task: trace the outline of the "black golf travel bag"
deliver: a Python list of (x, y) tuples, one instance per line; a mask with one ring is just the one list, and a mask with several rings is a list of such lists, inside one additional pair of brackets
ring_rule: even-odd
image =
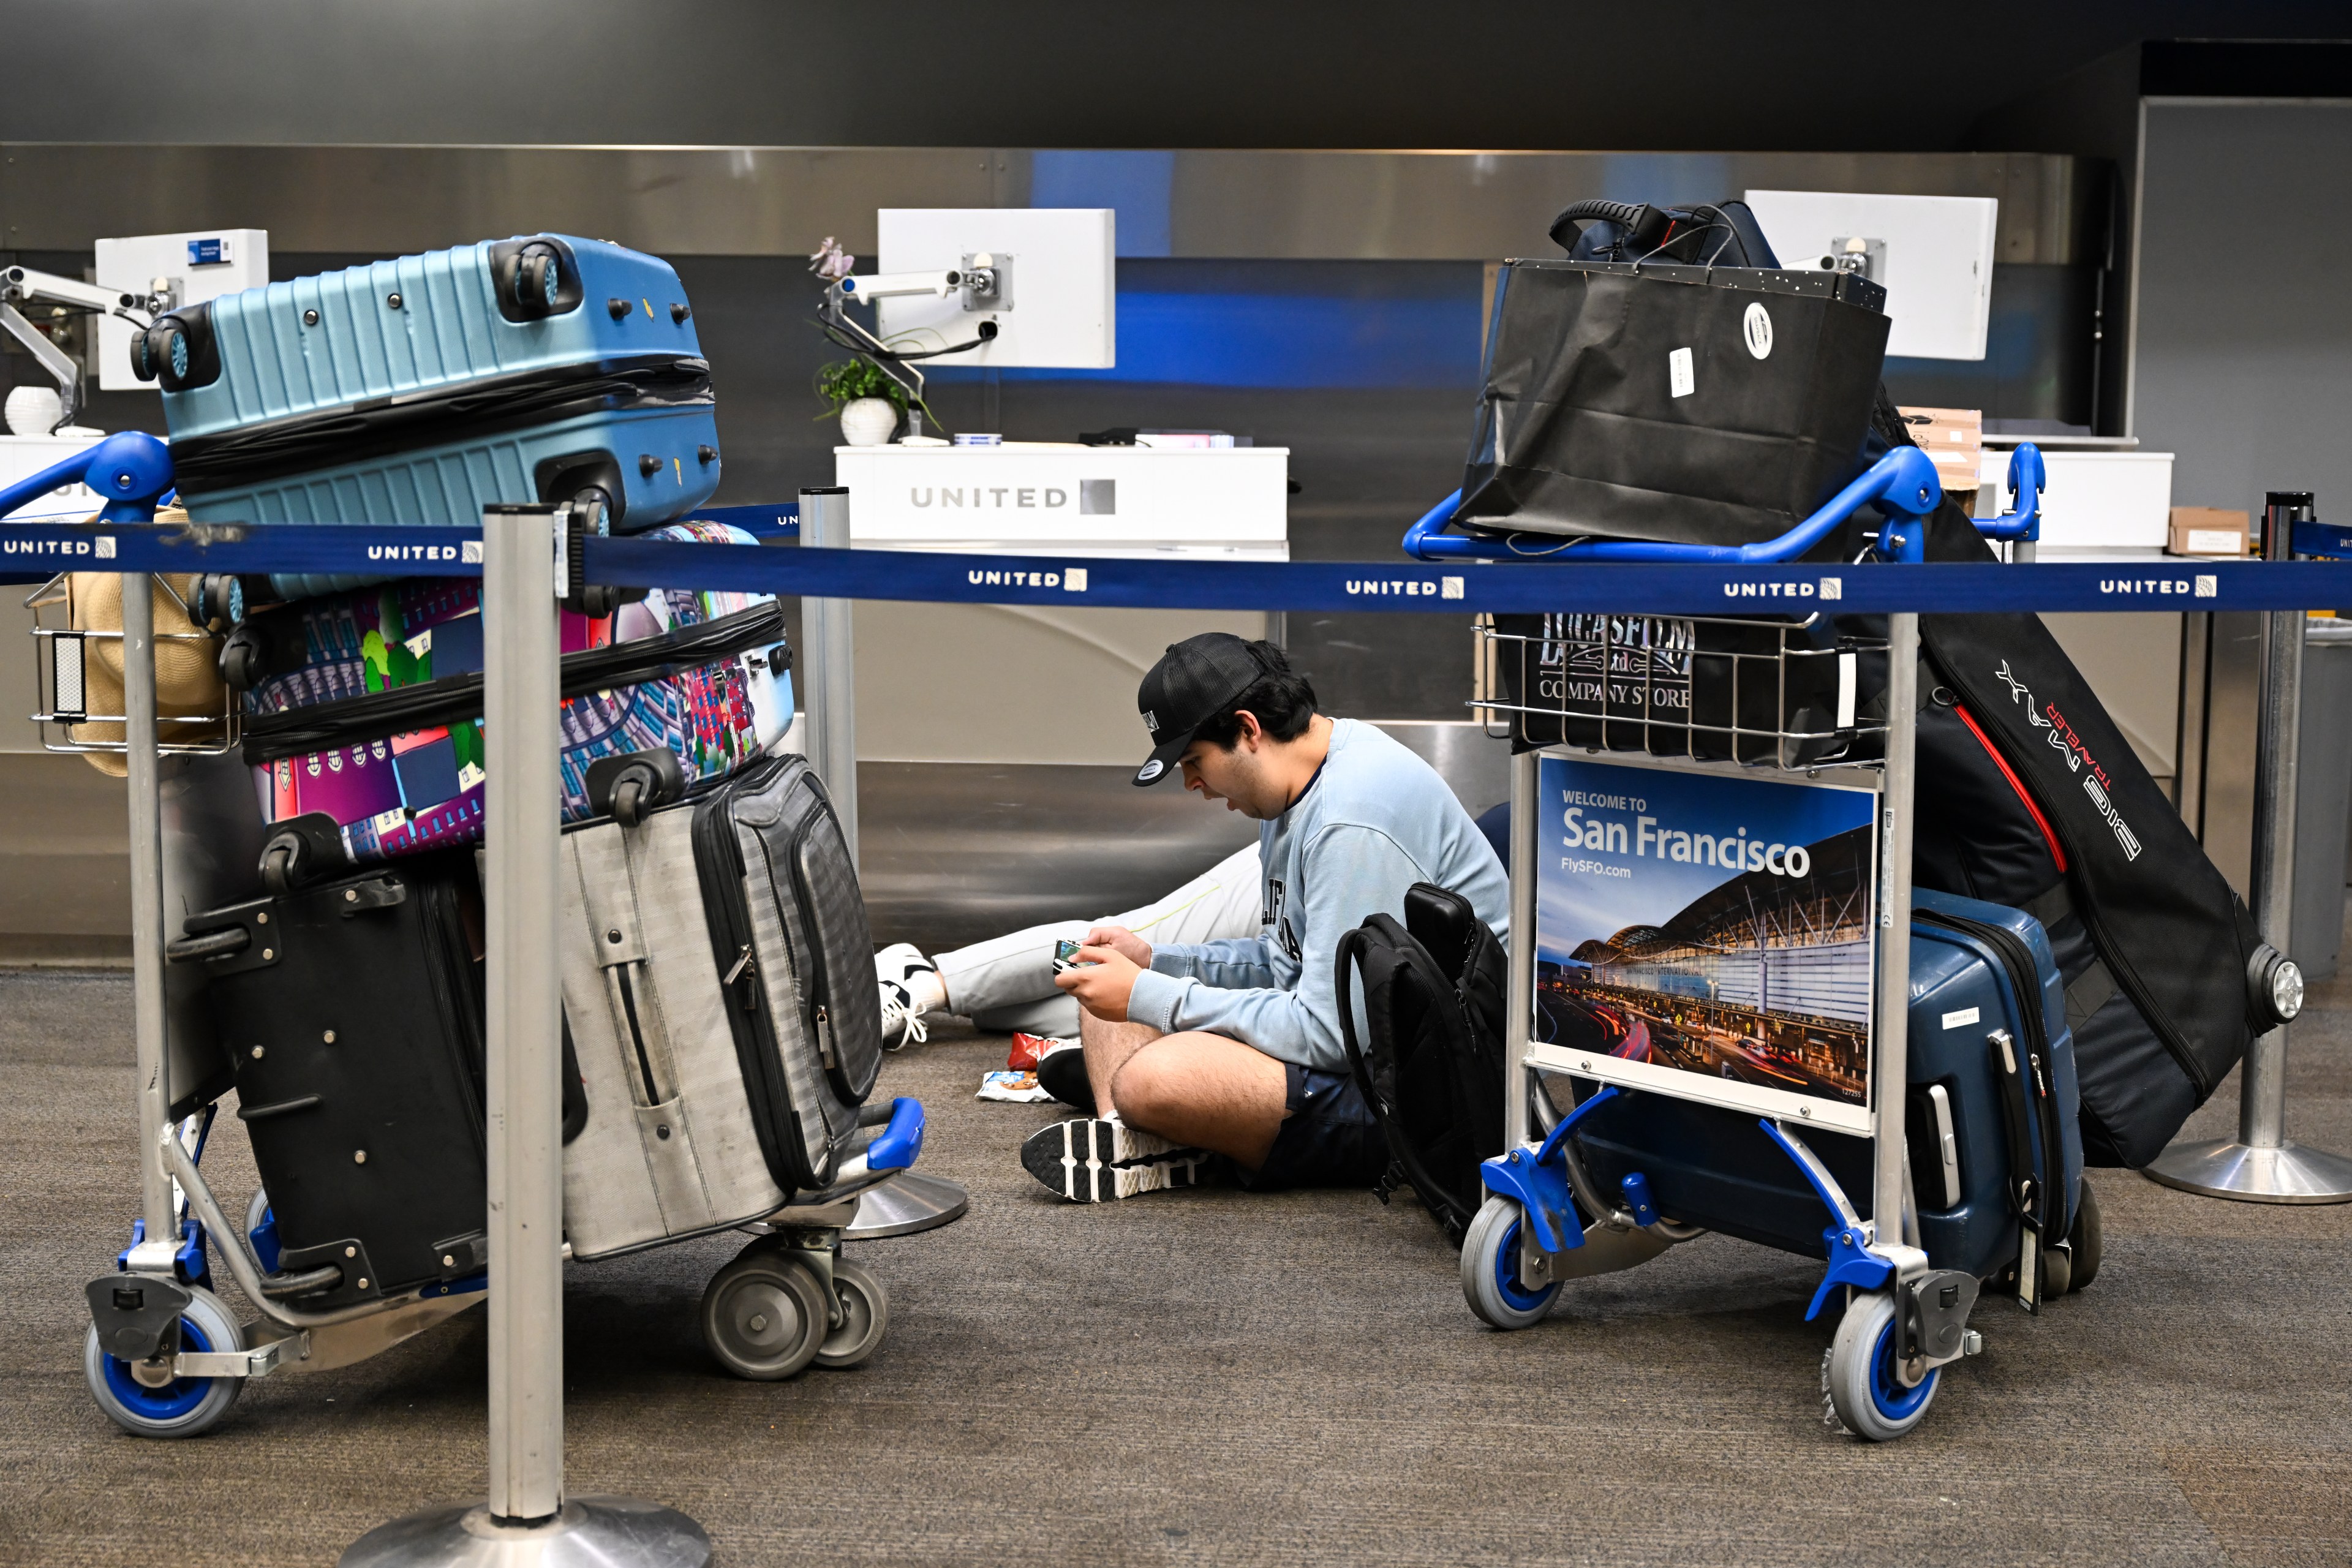
[[(2067, 1021), (2076, 1041), (2086, 1163), (2138, 1167), (2153, 1159), (2241, 1058), (2253, 1036), (2281, 1021), (2272, 1004), (2272, 977), (2282, 959), (2040, 618), (2032, 615), (1922, 615), (1916, 884), (2026, 910), (2044, 923), (2066, 984)], [(1930, 561), (1987, 561), (1992, 552), (1948, 500), (1931, 521), (1927, 547)]]

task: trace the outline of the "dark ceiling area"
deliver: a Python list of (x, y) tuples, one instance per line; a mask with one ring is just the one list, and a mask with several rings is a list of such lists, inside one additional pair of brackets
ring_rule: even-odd
[[(2151, 39), (2352, 39), (2352, 8), (2338, 0), (2147, 0), (2136, 4), (1990, 0), (1963, 7), (1896, 4), (1793, 7), (1489, 0), (1472, 7), (1365, 0), (1351, 4), (1093, 4), (903, 0), (885, 7), (776, 0), (9, 0), (0, 12), (18, 47), (55, 52), (62, 69), (16, 69), (0, 104), (0, 141), (1558, 149), (1934, 151), (1975, 147), (1979, 120), (2114, 52)], [(2294, 97), (2341, 89), (2343, 50), (2308, 46), (2241, 53), (2231, 69)], [(2174, 62), (2194, 92), (2213, 69)]]

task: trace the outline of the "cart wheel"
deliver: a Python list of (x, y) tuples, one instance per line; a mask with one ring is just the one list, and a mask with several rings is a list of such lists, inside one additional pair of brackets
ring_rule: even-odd
[(1498, 1194), (1489, 1194), (1465, 1236), (1460, 1266), (1465, 1297), (1472, 1310), (1484, 1321), (1499, 1330), (1517, 1330), (1535, 1325), (1549, 1312), (1559, 1293), (1558, 1282), (1534, 1293), (1526, 1289), (1518, 1280), (1518, 1257), (1522, 1219), (1519, 1204)]
[(269, 1201), (266, 1188), (257, 1188), (249, 1201), (245, 1216), (245, 1234), (249, 1237), (253, 1232), (261, 1228), (269, 1216)]
[(888, 1323), (888, 1297), (882, 1280), (857, 1264), (837, 1258), (834, 1264), (834, 1284), (845, 1315), (843, 1326), (829, 1332), (814, 1359), (815, 1365), (843, 1370), (861, 1364), (878, 1348)]
[[(142, 1384), (135, 1375), (133, 1363), (103, 1352), (95, 1325), (87, 1330), (84, 1358), (86, 1380), (99, 1405), (118, 1426), (132, 1435), (152, 1437), (189, 1437), (208, 1430), (225, 1416), (238, 1396), (246, 1380), (233, 1377), (174, 1377), (153, 1388)], [(234, 1351), (245, 1348), (242, 1331), (236, 1319), (215, 1294), (198, 1288), (180, 1320), (181, 1348), (196, 1351)]]
[(1834, 1413), (1849, 1431), (1870, 1441), (1887, 1442), (1906, 1435), (1924, 1417), (1939, 1384), (1942, 1368), (1932, 1369), (1916, 1387), (1905, 1388), (1896, 1376), (1895, 1299), (1886, 1291), (1858, 1295), (1843, 1317), (1823, 1368), (1824, 1386)]
[(2077, 1291), (2086, 1289), (2098, 1275), (2103, 1253), (2103, 1217), (2091, 1183), (2086, 1176), (2080, 1180), (2077, 1211), (2068, 1235), (2073, 1265), (2070, 1289)]
[(760, 1241), (747, 1247), (712, 1278), (701, 1303), (700, 1324), (705, 1343), (714, 1356), (733, 1374), (754, 1381), (777, 1381), (792, 1377), (816, 1357), (825, 1340), (829, 1318), (821, 1286), (812, 1271), (773, 1247)]

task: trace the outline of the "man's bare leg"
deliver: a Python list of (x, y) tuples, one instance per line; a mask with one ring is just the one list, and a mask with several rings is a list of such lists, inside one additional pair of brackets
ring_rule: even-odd
[(1111, 1023), (1082, 1010), (1080, 1016), (1080, 1039), (1090, 1089), (1098, 1115), (1109, 1115), (1115, 1104), (1111, 1087), (1118, 1072), (1139, 1048), (1163, 1037), (1149, 1026), (1127, 1022)]
[[(1287, 1115), (1285, 1064), (1230, 1037), (1196, 1031), (1160, 1037), (1146, 1029), (1144, 1038), (1127, 1047), (1109, 1074), (1109, 1095), (1097, 1083), (1097, 1107), (1115, 1103), (1124, 1122), (1184, 1145), (1204, 1148), (1224, 1154), (1254, 1172), (1263, 1165)], [(1093, 1076), (1097, 1065), (1089, 1041), (1087, 1067)], [(1101, 1026), (1124, 1031), (1136, 1026)]]

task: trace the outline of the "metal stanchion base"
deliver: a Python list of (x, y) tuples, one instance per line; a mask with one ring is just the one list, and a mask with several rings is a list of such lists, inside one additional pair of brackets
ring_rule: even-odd
[(963, 1215), (969, 1205), (968, 1192), (960, 1183), (908, 1170), (862, 1194), (853, 1222), (842, 1231), (845, 1241), (910, 1235), (941, 1226)]
[(2210, 1140), (2172, 1144), (2142, 1172), (2161, 1184), (2207, 1196), (2240, 1201), (2281, 1204), (2330, 1204), (2352, 1201), (2352, 1160), (2288, 1142), (2277, 1148), (2257, 1148), (2231, 1140)]
[(588, 1496), (567, 1500), (561, 1513), (541, 1526), (501, 1526), (493, 1521), (486, 1505), (455, 1505), (417, 1513), (378, 1526), (344, 1552), (338, 1568), (417, 1568), (426, 1564), (467, 1568), (597, 1568), (625, 1564), (632, 1568), (706, 1568), (712, 1557), (709, 1540), (700, 1526), (682, 1513), (659, 1504), (617, 1496)]

